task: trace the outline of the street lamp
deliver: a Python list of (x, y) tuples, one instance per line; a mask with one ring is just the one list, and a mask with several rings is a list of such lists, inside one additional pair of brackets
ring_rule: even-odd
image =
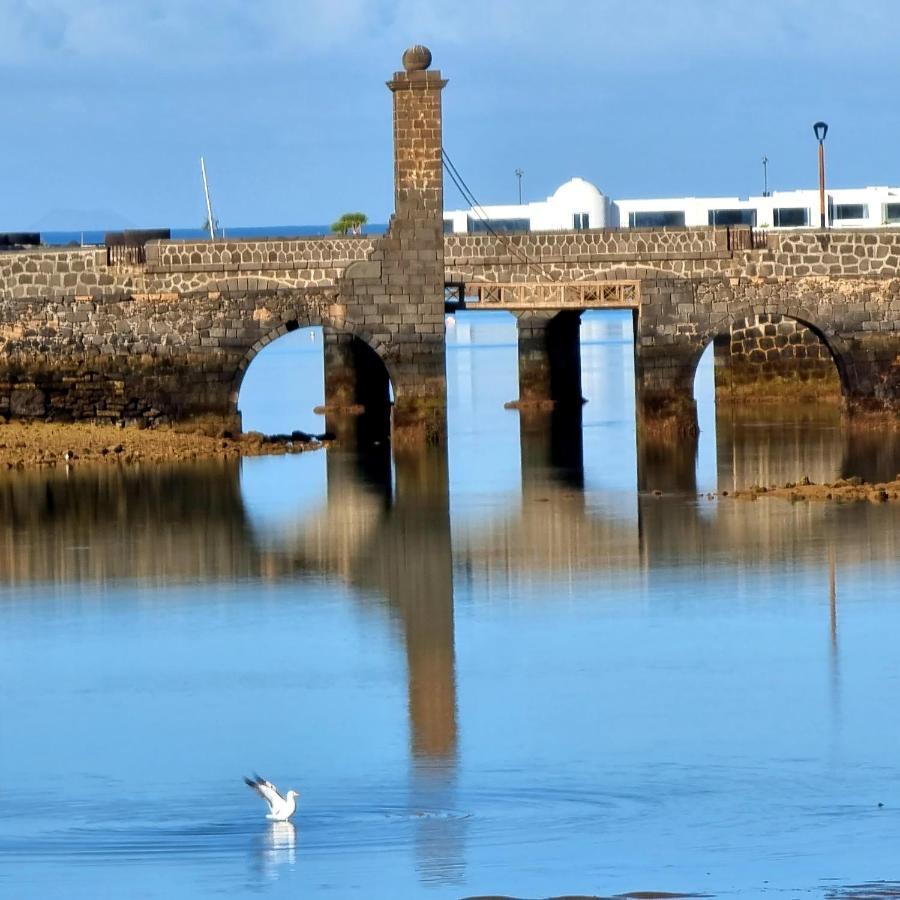
[(524, 170), (520, 168), (516, 168), (515, 172), (518, 182), (518, 204), (522, 206), (522, 178), (524, 174)]
[(763, 197), (769, 197), (767, 173), (768, 158), (765, 154), (762, 158), (762, 162), (764, 174), (764, 188)]
[(826, 225), (825, 186), (824, 140), (828, 130), (828, 125), (822, 121), (818, 121), (813, 125), (814, 133), (818, 141), (818, 155), (820, 210), (820, 227), (824, 229)]

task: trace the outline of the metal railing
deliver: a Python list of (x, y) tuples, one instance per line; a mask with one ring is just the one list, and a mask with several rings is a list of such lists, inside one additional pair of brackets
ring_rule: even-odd
[(727, 247), (729, 251), (747, 251), (759, 249), (766, 249), (767, 245), (767, 232), (760, 231), (753, 227), (728, 227), (727, 232)]
[(126, 244), (121, 244), (107, 245), (107, 265), (111, 267), (117, 267), (140, 266), (146, 264), (146, 253), (144, 244)]
[(169, 240), (171, 236), (170, 229), (136, 229), (119, 232), (106, 232), (104, 239), (107, 249), (107, 265), (113, 267), (126, 267), (141, 266), (146, 263), (146, 242), (154, 240)]
[(515, 283), (448, 283), (445, 288), (445, 300), (458, 308), (529, 309), (546, 309), (635, 308), (640, 305), (639, 281), (604, 281), (600, 282), (537, 282)]

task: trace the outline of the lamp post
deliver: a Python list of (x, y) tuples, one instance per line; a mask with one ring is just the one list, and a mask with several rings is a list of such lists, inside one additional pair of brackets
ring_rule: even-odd
[(515, 173), (518, 183), (518, 204), (522, 206), (522, 178), (524, 174), (524, 170), (520, 168), (516, 168)]
[(824, 121), (818, 121), (813, 126), (815, 135), (818, 141), (818, 160), (819, 182), (820, 218), (820, 228), (826, 228), (825, 179), (824, 140), (827, 134), (828, 126)]
[(762, 159), (763, 170), (764, 174), (764, 188), (763, 197), (769, 197), (767, 174), (768, 157), (765, 154)]

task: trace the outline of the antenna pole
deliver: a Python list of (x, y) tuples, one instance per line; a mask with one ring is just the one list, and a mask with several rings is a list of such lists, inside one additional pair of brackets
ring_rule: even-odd
[(210, 239), (215, 239), (214, 222), (206, 172), (205, 167), (204, 159), (201, 155), (200, 162), (207, 212), (207, 223)]

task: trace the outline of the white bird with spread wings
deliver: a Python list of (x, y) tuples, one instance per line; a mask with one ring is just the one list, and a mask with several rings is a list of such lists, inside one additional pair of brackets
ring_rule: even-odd
[(282, 796), (273, 784), (256, 774), (254, 779), (244, 778), (245, 783), (259, 794), (265, 800), (269, 807), (269, 812), (265, 818), (276, 821), (287, 821), (293, 816), (296, 810), (296, 800), (299, 796), (299, 792), (292, 790), (287, 791), (286, 795)]

